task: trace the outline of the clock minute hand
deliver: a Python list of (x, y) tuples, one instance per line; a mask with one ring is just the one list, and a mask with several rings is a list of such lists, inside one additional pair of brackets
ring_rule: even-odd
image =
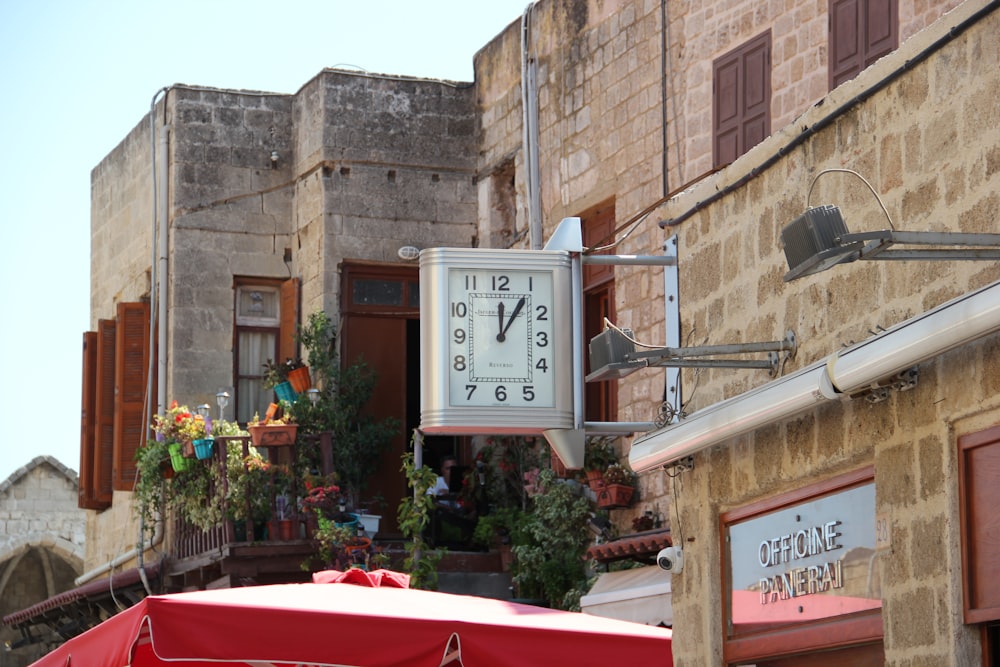
[(526, 303), (526, 297), (521, 297), (517, 303), (506, 324), (502, 329), (497, 338), (501, 342), (505, 340), (505, 336), (506, 332), (510, 327)]

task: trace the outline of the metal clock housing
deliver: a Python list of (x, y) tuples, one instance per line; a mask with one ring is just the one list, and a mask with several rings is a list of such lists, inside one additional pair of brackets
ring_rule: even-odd
[(571, 263), (568, 253), (561, 251), (536, 251), (436, 248), (421, 252), (421, 429), (429, 433), (512, 433), (537, 434), (551, 428), (571, 428), (573, 424), (572, 394)]

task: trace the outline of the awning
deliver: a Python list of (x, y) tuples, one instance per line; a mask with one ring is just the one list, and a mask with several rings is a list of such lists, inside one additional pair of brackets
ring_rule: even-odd
[(661, 625), (672, 626), (671, 581), (672, 574), (656, 566), (645, 567), (605, 573), (601, 575), (589, 593), (580, 599), (581, 611), (588, 614), (656, 626)]

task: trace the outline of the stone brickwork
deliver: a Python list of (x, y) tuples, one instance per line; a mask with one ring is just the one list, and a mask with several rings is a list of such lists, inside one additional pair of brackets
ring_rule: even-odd
[[(787, 284), (781, 278), (788, 269), (778, 239), (781, 228), (806, 208), (806, 195), (820, 170), (845, 167), (859, 171), (881, 196), (897, 230), (995, 232), (1000, 116), (991, 92), (1000, 88), (998, 73), (1000, 17), (993, 14), (868, 101), (861, 103), (741, 188), (705, 207), (697, 204), (742, 177), (823, 116), (915, 58), (957, 20), (954, 15), (911, 39), (898, 51), (827, 97), (825, 102), (715, 176), (677, 197), (661, 210), (664, 219), (678, 220), (684, 325), (714, 343), (773, 339), (789, 328), (800, 337), (798, 357), (783, 370), (791, 372), (957, 296), (1000, 279), (1000, 267), (994, 262), (861, 262)], [(887, 664), (967, 665), (977, 660), (978, 628), (963, 625), (955, 438), (1000, 421), (998, 342), (993, 336), (920, 364), (918, 387), (874, 405), (862, 400), (835, 403), (696, 455), (695, 471), (678, 478), (673, 523), (686, 526), (685, 569), (673, 596), (676, 637), (701, 636), (719, 651), (725, 631), (714, 601), (721, 600), (719, 514), (765, 497), (805, 486), (811, 481), (873, 463), (877, 493), (876, 512), (889, 518), (891, 546), (879, 552), (876, 563), (882, 583)], [(870, 190), (854, 175), (828, 172), (817, 180), (810, 204), (838, 203), (851, 230), (885, 229), (889, 224)], [(716, 370), (702, 373), (688, 411), (702, 409), (767, 381), (760, 375)], [(675, 642), (676, 664), (713, 664), (703, 647), (681, 639)], [(685, 373), (685, 386), (695, 385), (693, 373)]]
[[(82, 573), (85, 539), (86, 511), (77, 508), (78, 482), (76, 474), (52, 457), (40, 456), (17, 470), (0, 484), (0, 617), (30, 606), (73, 587), (75, 578)], [(36, 647), (0, 654), (0, 665), (24, 666), (41, 655), (41, 648)], [(0, 642), (17, 640), (21, 636), (9, 628), (0, 625)]]
[[(682, 338), (688, 345), (777, 340), (790, 328), (800, 337), (798, 357), (783, 369), (785, 374), (999, 277), (995, 263), (861, 263), (787, 285), (779, 230), (804, 210), (811, 181), (823, 168), (848, 167), (866, 176), (885, 201), (898, 230), (995, 231), (997, 127), (997, 18), (992, 18), (787, 154), (783, 151), (802, 131), (901, 67), (985, 3), (899, 1), (899, 50), (832, 93), (827, 93), (827, 3), (747, 2), (670, 4), (665, 22), (658, 2), (538, 2), (529, 10), (528, 43), (538, 67), (540, 190), (546, 235), (563, 218), (613, 199), (621, 233), (638, 227), (617, 250), (621, 254), (657, 252), (668, 235), (679, 235)], [(987, 339), (923, 364), (918, 387), (883, 404), (840, 402), (699, 454), (695, 471), (673, 481), (660, 472), (642, 474), (637, 507), (613, 513), (620, 527), (644, 509), (670, 507), (673, 492), (680, 500), (669, 516), (691, 536), (684, 574), (674, 579), (675, 657), (679, 665), (715, 665), (722, 661), (719, 513), (865, 465), (876, 466), (877, 511), (892, 517), (892, 549), (879, 554), (885, 604), (886, 655), (892, 664), (969, 664), (977, 648), (976, 629), (962, 624), (954, 436), (1000, 421), (995, 339)], [(772, 30), (772, 137), (719, 174), (703, 178), (711, 170), (712, 61), (766, 30)], [(480, 169), (489, 172), (514, 156), (519, 231), (523, 231), (527, 192), (523, 176), (520, 37), (519, 20), (477, 54), (476, 71), (483, 126)], [(633, 329), (639, 341), (663, 344), (662, 272), (646, 268), (616, 268), (617, 325)], [(810, 203), (837, 202), (853, 230), (884, 229), (888, 223), (869, 190), (855, 177), (834, 172), (818, 180)], [(688, 411), (696, 411), (769, 381), (764, 371), (707, 370), (683, 373)], [(619, 421), (649, 421), (663, 394), (663, 374), (645, 370), (618, 383)], [(659, 198), (687, 182), (688, 189), (642, 217)], [(662, 80), (660, 37), (668, 44), (668, 76)], [(487, 239), (495, 220), (480, 213), (481, 236)], [(655, 223), (687, 216), (679, 225), (660, 230)], [(735, 191), (706, 206), (701, 205), (730, 185)], [(775, 153), (782, 158), (759, 174), (758, 166)], [(920, 613), (934, 622), (910, 624)], [(665, 152), (661, 112), (666, 114)]]
[[(325, 310), (335, 322), (339, 321), (341, 264), (345, 261), (397, 263), (399, 246), (467, 246), (476, 244), (475, 119), (472, 88), (445, 82), (324, 70), (293, 96), (175, 85), (159, 98), (156, 108), (156, 146), (167, 145), (166, 160), (156, 162), (159, 177), (166, 171), (168, 187), (160, 196), (169, 220), (168, 310), (166, 400), (215, 405), (215, 393), (232, 389), (233, 375), (234, 278), (301, 279), (301, 313)], [(93, 171), (92, 323), (114, 316), (114, 304), (149, 297), (153, 208), (153, 161), (148, 117)], [(86, 565), (96, 567), (134, 547), (139, 530), (126, 493), (116, 492), (111, 510), (92, 515)]]

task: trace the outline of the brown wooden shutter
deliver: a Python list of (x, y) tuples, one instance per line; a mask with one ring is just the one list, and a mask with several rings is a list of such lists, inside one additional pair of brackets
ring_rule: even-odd
[(279, 344), (279, 357), (278, 361), (282, 362), (288, 358), (298, 358), (298, 353), (296, 341), (297, 328), (299, 320), (299, 290), (300, 282), (298, 278), (292, 278), (282, 283), (280, 290), (280, 321)]
[(144, 442), (148, 430), (145, 410), (149, 361), (149, 303), (119, 303), (117, 309), (117, 324), (115, 373), (116, 399), (114, 424), (113, 475), (113, 489), (128, 491), (133, 490), (136, 474), (135, 455)]
[(767, 31), (717, 60), (713, 63), (713, 164), (716, 169), (730, 163), (765, 138), (770, 134), (771, 78), (771, 33)]
[(78, 507), (85, 509), (105, 509), (109, 504), (97, 501), (95, 477), (95, 457), (97, 420), (95, 411), (97, 388), (97, 366), (98, 332), (84, 332), (83, 337), (81, 421), (80, 444), (80, 473)]
[[(613, 203), (605, 203), (581, 214), (583, 241), (585, 246), (592, 247), (602, 244), (607, 244), (613, 241), (615, 222), (615, 208)], [(614, 279), (614, 265), (596, 265), (584, 264), (583, 269), (583, 289), (590, 289), (601, 283)], [(614, 254), (614, 250), (610, 249), (596, 254)]]
[(1000, 474), (1000, 425), (985, 430), (961, 436), (958, 440), (958, 459), (963, 593), (964, 597), (964, 619), (967, 624), (981, 623), (1000, 620), (1000, 579), (996, 576), (1000, 568), (1000, 515), (996, 510), (1000, 502), (1000, 486), (996, 483)]
[(865, 41), (865, 67), (896, 49), (898, 45), (898, 0), (866, 0)]
[(112, 320), (100, 320), (98, 324), (97, 341), (94, 408), (95, 420), (93, 465), (94, 501), (108, 505), (112, 502), (112, 487), (114, 436), (115, 398), (115, 362), (116, 322)]
[(898, 0), (829, 0), (829, 84), (831, 90), (844, 82), (853, 78), (866, 67), (898, 47)]

